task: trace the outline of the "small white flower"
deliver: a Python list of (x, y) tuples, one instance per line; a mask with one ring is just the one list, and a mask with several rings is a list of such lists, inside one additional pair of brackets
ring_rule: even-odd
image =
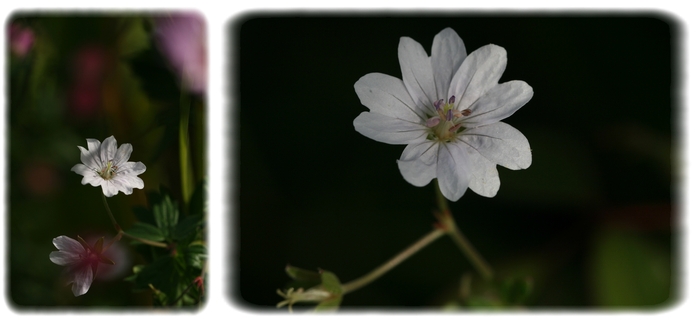
[(408, 37), (401, 37), (398, 52), (403, 80), (380, 73), (371, 73), (364, 76), (355, 83), (355, 90), (362, 104), (369, 108), (370, 112), (362, 112), (353, 122), (356, 131), (374, 140), (390, 144), (407, 144), (398, 162), (400, 171), (405, 180), (416, 186), (424, 186), (436, 177), (440, 188), (447, 200), (456, 201), (470, 188), (481, 196), (494, 197), (501, 184), (496, 169), (497, 164), (513, 170), (529, 168), (532, 159), (529, 143), (523, 134), (501, 120), (511, 115), (532, 98), (534, 90), (524, 81), (498, 82), (506, 67), (506, 50), (496, 45), (486, 45), (467, 55), (463, 40), (450, 28), (446, 28), (434, 37), (431, 53), (429, 57), (420, 44)]
[(108, 197), (115, 196), (120, 190), (127, 195), (131, 194), (134, 188), (142, 189), (144, 186), (144, 181), (136, 176), (146, 172), (146, 166), (141, 162), (132, 162), (128, 161), (133, 149), (130, 143), (122, 144), (117, 150), (117, 143), (115, 137), (111, 136), (104, 140), (101, 145), (99, 140), (93, 139), (87, 139), (88, 149), (78, 146), (81, 152), (81, 160), (82, 164), (77, 164), (70, 169), (79, 175), (83, 175), (82, 184), (89, 184), (95, 187), (102, 186), (103, 194)]
[(114, 264), (114, 262), (102, 255), (103, 238), (100, 238), (92, 248), (78, 235), (79, 241), (73, 239), (66, 236), (60, 236), (53, 239), (53, 243), (58, 250), (50, 253), (50, 260), (54, 263), (63, 266), (67, 266), (66, 272), (68, 276), (68, 282), (73, 284), (72, 289), (73, 294), (77, 297), (86, 293), (91, 285), (96, 274), (99, 263)]

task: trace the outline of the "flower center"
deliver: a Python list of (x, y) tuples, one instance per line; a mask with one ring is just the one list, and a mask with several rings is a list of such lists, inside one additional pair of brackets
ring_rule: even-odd
[(112, 160), (111, 159), (103, 169), (97, 172), (103, 179), (108, 180), (114, 177), (118, 168), (116, 165), (114, 165)]
[(438, 115), (427, 120), (426, 125), (431, 130), (426, 139), (444, 142), (449, 142), (454, 139), (455, 135), (463, 130), (463, 126), (457, 122), (459, 118), (470, 114), (471, 110), (467, 109), (463, 111), (457, 110), (454, 105), (455, 101), (455, 96), (451, 96), (446, 104), (442, 98), (433, 104)]

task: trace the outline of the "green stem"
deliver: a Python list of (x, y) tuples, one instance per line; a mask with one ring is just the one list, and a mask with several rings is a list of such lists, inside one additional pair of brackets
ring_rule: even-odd
[[(109, 206), (107, 202), (105, 194), (101, 194), (102, 196), (103, 203), (106, 209), (108, 215), (115, 229), (118, 233), (117, 237), (114, 241), (118, 241), (121, 237), (121, 236), (125, 236), (148, 245), (164, 248), (168, 248), (167, 244), (137, 237), (136, 237), (125, 232), (121, 229), (113, 215)], [(108, 244), (111, 245), (113, 241), (112, 241)]]
[(358, 289), (372, 282), (423, 248), (431, 243), (438, 238), (444, 235), (445, 231), (439, 228), (438, 227), (415, 243), (382, 265), (378, 267), (369, 273), (357, 279), (343, 285), (343, 294), (346, 294)]
[(180, 105), (179, 136), (179, 156), (180, 164), (181, 186), (182, 193), (183, 209), (187, 212), (192, 189), (192, 183), (189, 159), (189, 146), (188, 127), (189, 123), (190, 101), (186, 99), (189, 97), (184, 90), (184, 77), (183, 79), (183, 86), (181, 89)]
[(470, 261), (476, 268), (485, 280), (491, 280), (493, 277), (493, 271), (489, 265), (476, 249), (462, 233), (457, 226), (448, 207), (447, 201), (441, 192), (437, 181), (435, 182), (437, 202), (440, 212), (436, 216), (445, 231)]

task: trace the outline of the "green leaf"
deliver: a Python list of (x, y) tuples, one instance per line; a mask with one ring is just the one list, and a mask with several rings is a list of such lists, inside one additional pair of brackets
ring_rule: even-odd
[(321, 274), (317, 272), (309, 270), (303, 269), (289, 265), (287, 265), (285, 269), (286, 273), (293, 279), (299, 281), (307, 282), (316, 285), (321, 284)]
[(204, 260), (207, 258), (207, 250), (205, 245), (201, 242), (196, 242), (191, 244), (184, 250), (185, 260), (187, 265), (195, 268), (202, 269)]
[(201, 225), (202, 221), (201, 217), (192, 215), (183, 218), (176, 226), (172, 235), (172, 238), (176, 240), (182, 240), (191, 235), (197, 232), (197, 228)]
[(327, 271), (321, 271), (321, 283), (324, 289), (330, 293), (335, 296), (341, 296), (343, 292), (342, 284), (335, 274), (331, 272)]
[(337, 310), (340, 305), (342, 301), (342, 295), (337, 295), (320, 302), (315, 308), (315, 312), (333, 311)]
[(153, 213), (155, 220), (156, 224), (162, 231), (166, 238), (172, 238), (173, 233), (176, 226), (178, 222), (179, 215), (179, 211), (176, 203), (174, 203), (168, 195), (163, 195), (159, 203), (153, 205)]
[(154, 241), (161, 241), (165, 240), (165, 236), (161, 229), (152, 225), (146, 223), (138, 222), (134, 224), (134, 226), (124, 231), (127, 233), (136, 237)]

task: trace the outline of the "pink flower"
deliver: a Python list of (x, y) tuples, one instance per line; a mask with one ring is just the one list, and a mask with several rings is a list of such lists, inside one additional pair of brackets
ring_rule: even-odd
[(207, 77), (206, 55), (205, 44), (205, 23), (201, 16), (195, 13), (174, 13), (169, 15), (154, 17), (155, 26), (154, 35), (157, 44), (160, 50), (167, 58), (173, 67), (183, 80), (184, 85), (191, 91), (199, 94), (203, 93), (206, 87)]
[(53, 263), (67, 267), (68, 282), (73, 284), (72, 291), (76, 297), (87, 293), (97, 272), (99, 263), (103, 263), (113, 265), (114, 262), (102, 255), (103, 249), (103, 238), (101, 238), (91, 247), (78, 235), (78, 241), (66, 236), (60, 236), (53, 239), (53, 243), (58, 250), (50, 253), (50, 259)]
[(24, 57), (29, 51), (32, 47), (34, 42), (34, 33), (32, 29), (28, 28), (16, 23), (12, 23), (9, 29), (10, 47), (13, 53), (20, 57)]

